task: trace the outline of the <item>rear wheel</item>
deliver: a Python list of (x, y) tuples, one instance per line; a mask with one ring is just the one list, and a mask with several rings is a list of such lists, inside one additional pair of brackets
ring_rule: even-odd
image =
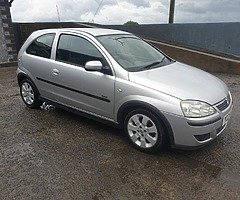
[(124, 124), (125, 133), (126, 133), (130, 141), (134, 146), (135, 147), (140, 150), (149, 153), (154, 153), (160, 151), (164, 146), (166, 142), (166, 135), (162, 125), (158, 118), (152, 113), (146, 110), (142, 109), (138, 109), (129, 113), (126, 117)]
[(20, 92), (23, 102), (28, 106), (26, 107), (32, 108), (36, 108), (40, 107), (42, 103), (39, 99), (39, 95), (38, 91), (36, 87), (32, 82), (33, 81), (27, 80), (29, 79), (25, 79), (21, 81), (20, 86)]

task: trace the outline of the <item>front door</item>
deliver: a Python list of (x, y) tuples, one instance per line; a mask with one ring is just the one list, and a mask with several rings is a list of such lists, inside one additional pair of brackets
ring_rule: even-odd
[(115, 77), (101, 72), (92, 72), (86, 71), (84, 67), (87, 61), (101, 61), (105, 67), (109, 67), (105, 59), (95, 45), (85, 38), (75, 35), (65, 34), (61, 34), (59, 38), (58, 44), (56, 52), (56, 59), (55, 63), (52, 67), (53, 92), (55, 97), (55, 100), (60, 103), (75, 108), (109, 118), (113, 119), (114, 91), (114, 85)]

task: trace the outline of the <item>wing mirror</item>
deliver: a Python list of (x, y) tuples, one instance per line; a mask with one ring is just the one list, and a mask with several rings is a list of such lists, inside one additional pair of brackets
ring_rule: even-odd
[(85, 70), (88, 71), (101, 71), (103, 66), (101, 62), (99, 61), (88, 61), (85, 65)]

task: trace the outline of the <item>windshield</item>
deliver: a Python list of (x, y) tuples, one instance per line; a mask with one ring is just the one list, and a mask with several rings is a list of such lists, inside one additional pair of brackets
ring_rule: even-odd
[[(99, 36), (98, 39), (100, 42), (108, 51), (112, 56), (122, 67), (128, 71), (139, 71), (161, 66), (163, 65), (160, 65), (165, 59), (165, 56), (150, 45), (144, 41), (139, 38), (132, 35), (107, 35), (103, 36)], [(165, 65), (166, 65), (166, 61), (165, 60)]]

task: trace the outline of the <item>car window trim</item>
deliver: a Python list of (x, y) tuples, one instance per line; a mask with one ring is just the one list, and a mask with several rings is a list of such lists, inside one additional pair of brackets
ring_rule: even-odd
[[(84, 68), (84, 66), (72, 63), (66, 61), (58, 60), (56, 54), (57, 56), (57, 52), (61, 36), (63, 35), (67, 35), (74, 36), (85, 39), (86, 40), (92, 44), (99, 52), (105, 60), (108, 65), (109, 69), (110, 69), (110, 73), (105, 75), (108, 75), (113, 76), (113, 72), (112, 65), (110, 61), (104, 52), (99, 45), (96, 44), (93, 40), (86, 36), (79, 33), (71, 32), (61, 32), (57, 37), (57, 42), (55, 50), (55, 56), (54, 60), (58, 62), (64, 63), (74, 66)], [(99, 50), (100, 48), (101, 50), (101, 51)]]
[[(24, 53), (26, 53), (28, 55), (34, 56), (39, 58), (48, 59), (48, 60), (52, 58), (53, 50), (54, 41), (56, 37), (56, 33), (54, 32), (48, 32), (50, 33), (45, 33), (40, 35), (32, 40), (31, 41), (27, 46), (25, 49)], [(45, 36), (46, 35), (54, 35), (53, 42), (52, 40), (51, 53), (50, 58), (47, 58), (36, 55), (31, 54), (27, 53), (27, 50), (31, 44), (37, 40), (39, 38), (43, 36)]]

